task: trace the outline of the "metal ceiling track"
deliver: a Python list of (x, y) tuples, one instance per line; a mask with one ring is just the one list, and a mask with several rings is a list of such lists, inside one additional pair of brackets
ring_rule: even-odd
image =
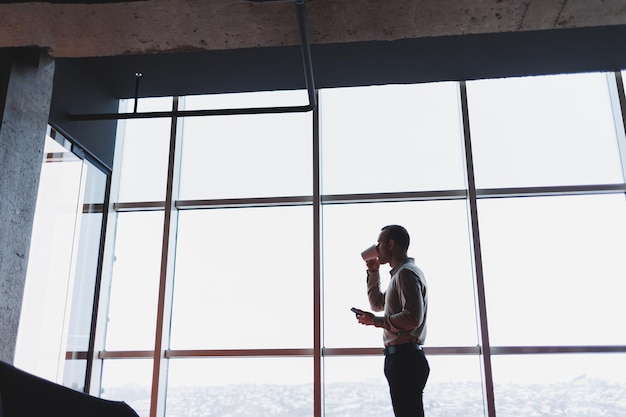
[[(142, 73), (136, 73), (135, 98), (134, 111), (125, 113), (79, 114), (68, 114), (68, 119), (74, 121), (87, 121), (133, 119), (140, 119), (166, 117), (181, 117), (227, 115), (263, 114), (308, 112), (314, 110), (317, 106), (308, 31), (305, 4), (305, 0), (295, 0), (296, 12), (300, 34), (304, 73), (309, 102), (307, 105), (251, 108), (216, 109), (178, 111), (180, 110), (148, 112), (137, 112), (137, 105), (139, 94), (139, 84)], [(258, 3), (275, 1), (277, 0), (249, 0)]]

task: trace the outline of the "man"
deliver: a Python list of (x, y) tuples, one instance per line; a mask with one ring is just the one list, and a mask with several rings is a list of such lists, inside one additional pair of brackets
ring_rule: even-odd
[[(426, 334), (427, 299), (427, 289), (423, 272), (415, 265), (414, 259), (407, 256), (410, 239), (407, 229), (398, 225), (390, 225), (382, 228), (376, 246), (378, 258), (367, 260), (367, 291), (371, 308), (375, 311), (385, 311), (383, 316), (376, 316), (372, 313), (357, 309), (355, 311), (359, 323), (383, 328), (384, 351), (385, 355), (384, 372), (388, 381), (394, 413), (396, 417), (424, 417), (423, 392), (430, 370), (428, 362), (422, 349)], [(391, 278), (386, 292), (381, 292), (379, 266), (387, 263), (391, 266)]]

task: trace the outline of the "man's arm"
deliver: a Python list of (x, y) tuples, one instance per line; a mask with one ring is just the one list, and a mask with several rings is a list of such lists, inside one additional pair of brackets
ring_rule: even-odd
[(385, 303), (385, 294), (380, 291), (380, 275), (379, 271), (380, 265), (377, 259), (374, 259), (366, 261), (367, 267), (367, 291), (369, 303), (373, 311), (383, 311)]

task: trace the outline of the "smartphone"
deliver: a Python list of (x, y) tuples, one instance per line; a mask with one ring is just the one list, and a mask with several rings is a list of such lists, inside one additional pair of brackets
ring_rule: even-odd
[(362, 315), (362, 313), (358, 310), (356, 308), (352, 307), (350, 310), (358, 316)]

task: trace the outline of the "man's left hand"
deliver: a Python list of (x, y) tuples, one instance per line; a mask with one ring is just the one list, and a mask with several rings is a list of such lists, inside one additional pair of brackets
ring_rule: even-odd
[(361, 311), (362, 314), (358, 314), (357, 317), (358, 322), (364, 325), (374, 325), (374, 316), (371, 312)]

